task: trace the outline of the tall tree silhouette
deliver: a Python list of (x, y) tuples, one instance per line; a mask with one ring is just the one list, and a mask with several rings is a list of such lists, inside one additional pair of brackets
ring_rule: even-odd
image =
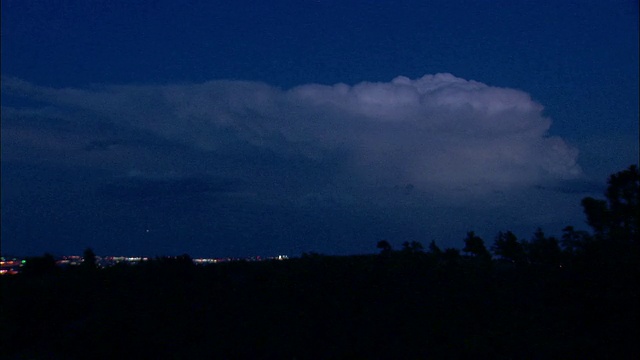
[(638, 242), (639, 233), (640, 209), (639, 205), (640, 197), (640, 176), (637, 166), (633, 165), (626, 170), (617, 173), (610, 176), (608, 180), (608, 187), (605, 193), (606, 200), (600, 200), (589, 197), (582, 199), (582, 205), (587, 218), (587, 222), (592, 228), (597, 238), (603, 239), (603, 238), (627, 242)]

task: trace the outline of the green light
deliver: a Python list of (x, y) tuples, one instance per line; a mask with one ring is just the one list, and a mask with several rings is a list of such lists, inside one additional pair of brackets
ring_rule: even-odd
[(21, 263), (24, 264), (26, 263), (26, 260), (22, 260)]

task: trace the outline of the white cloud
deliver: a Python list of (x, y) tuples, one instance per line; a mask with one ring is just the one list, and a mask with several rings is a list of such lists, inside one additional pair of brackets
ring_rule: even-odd
[(361, 83), (352, 87), (342, 84), (332, 86), (308, 85), (292, 89), (288, 95), (314, 111), (318, 121), (330, 123), (319, 142), (326, 146), (335, 146), (344, 143), (354, 155), (355, 166), (368, 178), (389, 178), (391, 172), (397, 180), (426, 186), (465, 187), (488, 190), (508, 186), (524, 186), (556, 179), (574, 178), (581, 173), (576, 163), (577, 150), (570, 147), (560, 138), (546, 136), (552, 122), (542, 115), (543, 106), (531, 100), (529, 94), (516, 90), (491, 87), (474, 81), (467, 81), (448, 74), (426, 75), (415, 81), (401, 76), (388, 83)]
[(400, 76), (387, 83), (338, 84), (331, 86), (311, 84), (283, 90), (262, 83), (233, 81), (214, 81), (201, 84), (149, 86), (109, 86), (87, 89), (58, 89), (39, 87), (19, 80), (3, 79), (3, 92), (36, 100), (58, 108), (55, 113), (78, 122), (104, 122), (152, 133), (159, 137), (205, 151), (217, 151), (229, 145), (229, 137), (286, 157), (297, 153), (319, 162), (336, 153), (344, 154), (344, 163), (334, 171), (364, 184), (388, 186), (411, 183), (419, 190), (429, 192), (456, 189), (474, 193), (517, 188), (578, 177), (582, 172), (576, 162), (577, 150), (567, 145), (561, 138), (548, 136), (551, 121), (542, 114), (543, 107), (523, 91), (495, 87), (458, 78), (450, 74), (435, 74), (413, 80)]

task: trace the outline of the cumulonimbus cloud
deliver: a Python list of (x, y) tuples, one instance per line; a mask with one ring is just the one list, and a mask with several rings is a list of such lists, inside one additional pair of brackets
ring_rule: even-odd
[(543, 107), (523, 91), (493, 87), (479, 82), (465, 80), (449, 74), (437, 74), (415, 79), (398, 77), (387, 83), (364, 82), (352, 86), (344, 84), (328, 85), (308, 84), (284, 90), (258, 82), (214, 81), (198, 84), (143, 86), (107, 86), (84, 89), (58, 89), (42, 87), (13, 79), (3, 79), (3, 92), (39, 101), (82, 126), (83, 122), (105, 122), (154, 134), (158, 137), (206, 151), (216, 151), (228, 145), (230, 140), (247, 143), (256, 151), (264, 149), (284, 157), (294, 154), (318, 161), (341, 153), (341, 166), (335, 171), (374, 185), (410, 184), (426, 191), (451, 188), (487, 191), (522, 187), (575, 178), (582, 174), (577, 162), (578, 151), (559, 138), (547, 134), (552, 122), (543, 115)]

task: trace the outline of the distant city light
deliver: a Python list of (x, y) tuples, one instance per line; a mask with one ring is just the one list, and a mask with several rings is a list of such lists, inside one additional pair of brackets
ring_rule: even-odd
[[(223, 258), (195, 258), (191, 261), (197, 265), (203, 265), (216, 264), (225, 262), (244, 261), (258, 262), (260, 261), (279, 260), (277, 261), (289, 259), (288, 255), (279, 255), (271, 257), (263, 257), (259, 256), (240, 258), (233, 258), (229, 257)], [(96, 255), (96, 261), (99, 268), (107, 268), (119, 264), (123, 264), (136, 265), (151, 260), (147, 257), (106, 256), (102, 257)], [(18, 258), (9, 259), (2, 257), (0, 264), (0, 275), (11, 275), (20, 273), (23, 266), (27, 263), (27, 259), (16, 259)], [(84, 261), (83, 256), (73, 255), (65, 255), (57, 258), (55, 262), (59, 267), (72, 267), (81, 265)]]

